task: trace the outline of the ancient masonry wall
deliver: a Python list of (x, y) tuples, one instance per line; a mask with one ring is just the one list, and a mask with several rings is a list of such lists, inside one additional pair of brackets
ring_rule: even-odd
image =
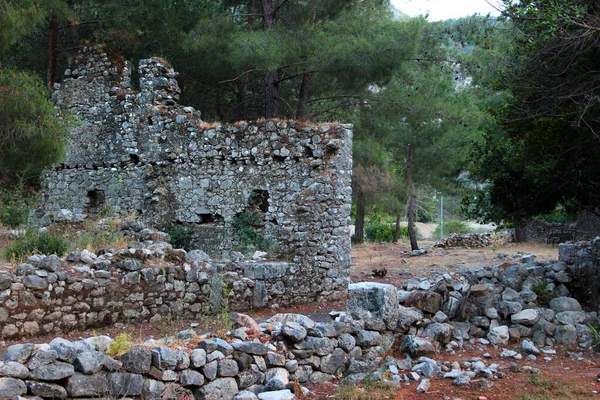
[(210, 126), (202, 122), (198, 110), (177, 105), (179, 93), (175, 71), (159, 58), (141, 60), (139, 66), (139, 93), (131, 89), (131, 67), (128, 62), (109, 56), (96, 47), (89, 47), (76, 57), (73, 68), (65, 72), (66, 78), (52, 96), (58, 108), (78, 116), (82, 120), (67, 135), (67, 154), (63, 163), (46, 172), (43, 181), (43, 195), (37, 215), (43, 222), (81, 220), (108, 210), (121, 216), (134, 214), (150, 225), (162, 227), (172, 223), (188, 226), (194, 233), (193, 244), (215, 258), (228, 257), (236, 243), (232, 222), (246, 213), (258, 215), (266, 237), (271, 239), (277, 254), (290, 262), (298, 272), (289, 279), (293, 286), (286, 285), (287, 302), (307, 301), (341, 296), (347, 288), (350, 262), (350, 226), (352, 150), (352, 125), (330, 124), (305, 126), (292, 121), (274, 120)]

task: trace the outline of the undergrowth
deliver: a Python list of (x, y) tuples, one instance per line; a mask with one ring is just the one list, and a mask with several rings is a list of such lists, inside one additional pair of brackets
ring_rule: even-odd
[(115, 357), (120, 356), (127, 352), (133, 345), (131, 334), (123, 332), (116, 337), (113, 341), (111, 341), (105, 354), (111, 357)]
[(70, 246), (70, 242), (61, 235), (48, 232), (39, 233), (32, 229), (28, 229), (23, 236), (18, 237), (15, 242), (9, 245), (4, 251), (4, 257), (9, 260), (16, 261), (21, 261), (33, 254), (43, 254), (48, 255), (55, 254), (58, 256), (62, 256), (66, 253)]
[(394, 398), (397, 391), (398, 391), (398, 387), (388, 383), (377, 381), (371, 381), (367, 380), (363, 385), (349, 385), (345, 384), (339, 385), (334, 396), (335, 399), (346, 400), (369, 400), (392, 399)]
[(543, 377), (533, 375), (530, 380), (531, 388), (527, 393), (521, 393), (518, 399), (521, 400), (583, 400), (589, 398), (590, 393), (577, 384), (558, 380), (547, 379)]

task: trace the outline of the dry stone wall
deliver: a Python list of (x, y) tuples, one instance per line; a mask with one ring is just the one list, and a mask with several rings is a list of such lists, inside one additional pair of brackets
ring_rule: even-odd
[(159, 58), (140, 60), (140, 92), (131, 89), (131, 65), (94, 47), (89, 47), (76, 57), (75, 63), (53, 95), (57, 107), (78, 116), (81, 121), (67, 135), (67, 154), (63, 163), (46, 172), (43, 181), (43, 194), (37, 214), (41, 221), (77, 221), (109, 211), (121, 216), (134, 214), (147, 223), (159, 227), (173, 223), (193, 230), (192, 247), (204, 250), (214, 258), (229, 257), (238, 242), (232, 224), (244, 214), (258, 215), (262, 233), (273, 245), (275, 256), (284, 257), (303, 273), (296, 275), (298, 293), (290, 293), (290, 298), (301, 296), (316, 299), (329, 296), (338, 297), (347, 288), (350, 262), (350, 226), (352, 150), (352, 126), (340, 124), (304, 125), (291, 121), (272, 120), (213, 126), (203, 123), (197, 110), (177, 105), (179, 93), (175, 71)]
[(205, 252), (175, 249), (161, 238), (168, 239), (165, 234), (148, 229), (140, 229), (143, 225), (135, 221), (127, 224), (138, 228), (138, 232), (126, 232), (139, 240), (129, 244), (129, 248), (123, 250), (107, 249), (99, 253), (77, 250), (64, 258), (34, 255), (13, 270), (0, 270), (0, 337), (6, 339), (68, 332), (74, 329), (98, 328), (119, 323), (147, 321), (154, 323), (175, 319), (201, 320), (212, 314), (219, 314), (225, 309), (237, 311), (269, 306), (274, 307), (309, 302), (317, 296), (322, 299), (345, 295), (333, 281), (315, 281), (293, 262), (246, 259), (239, 253), (233, 253), (233, 260), (211, 260)]

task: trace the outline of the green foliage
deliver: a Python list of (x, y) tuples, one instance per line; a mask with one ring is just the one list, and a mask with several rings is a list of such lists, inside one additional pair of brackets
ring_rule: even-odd
[(174, 248), (181, 248), (187, 250), (191, 250), (191, 247), (193, 239), (193, 230), (187, 226), (179, 224), (171, 224), (166, 227), (164, 231), (170, 235), (171, 239), (171, 243)]
[(372, 222), (365, 225), (365, 236), (368, 241), (375, 242), (392, 242), (395, 228), (393, 225), (380, 223), (376, 222)]
[(10, 228), (15, 228), (21, 225), (25, 225), (27, 222), (30, 208), (35, 204), (37, 197), (34, 192), (25, 189), (23, 185), (18, 185), (9, 190), (0, 188), (0, 224), (1, 224)]
[(549, 290), (546, 281), (538, 284), (533, 284), (531, 287), (532, 292), (537, 295), (537, 301), (540, 306), (546, 306), (553, 297), (553, 291)]
[(120, 334), (112, 341), (109, 344), (106, 354), (111, 357), (117, 357), (122, 355), (129, 351), (133, 345), (131, 334), (124, 332)]
[(46, 98), (47, 92), (41, 80), (31, 75), (8, 68), (3, 68), (0, 64), (0, 144), (0, 181), (7, 185), (23, 182), (28, 183), (35, 183), (41, 170), (59, 160), (64, 150), (64, 133), (66, 126), (63, 120), (59, 119), (53, 106)]
[(565, 224), (575, 222), (577, 219), (577, 215), (572, 212), (568, 212), (562, 204), (558, 204), (554, 210), (551, 213), (538, 215), (536, 218), (541, 221), (548, 223)]
[(39, 233), (32, 229), (28, 229), (22, 237), (20, 237), (12, 244), (5, 249), (4, 254), (5, 258), (12, 260), (20, 260), (37, 253), (48, 255), (54, 254), (61, 256), (66, 253), (70, 246), (70, 242), (60, 235), (47, 232)]
[(339, 385), (334, 396), (335, 399), (350, 400), (376, 400), (390, 398), (397, 394), (398, 388), (391, 384), (379, 381), (370, 380), (366, 380), (364, 384), (360, 385)]
[(122, 232), (118, 229), (109, 225), (105, 225), (100, 229), (87, 229), (81, 234), (76, 237), (70, 247), (72, 248), (87, 249), (94, 251), (116, 246), (124, 239)]
[(277, 245), (272, 237), (264, 235), (263, 230), (263, 223), (261, 218), (258, 214), (242, 213), (233, 218), (232, 224), (238, 243), (238, 248), (241, 252), (246, 253), (253, 250), (269, 251), (273, 251), (276, 249)]
[[(444, 221), (444, 237), (454, 233), (457, 234), (466, 234), (471, 232), (468, 226), (464, 221), (456, 220), (450, 220), (448, 221)], [(439, 238), (441, 228), (439, 224), (435, 230), (433, 234), (435, 238)]]
[(588, 324), (588, 328), (589, 328), (592, 335), (592, 346), (596, 351), (600, 351), (600, 326), (596, 323), (592, 324)]

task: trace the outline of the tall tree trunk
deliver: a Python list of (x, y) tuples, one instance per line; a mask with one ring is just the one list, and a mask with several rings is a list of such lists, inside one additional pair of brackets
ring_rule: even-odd
[(302, 81), (300, 89), (298, 106), (296, 112), (296, 119), (299, 121), (306, 121), (308, 117), (308, 106), (307, 104), (310, 97), (310, 91), (313, 75), (312, 73), (304, 73), (302, 76)]
[(247, 22), (248, 20), (248, 25), (249, 29), (253, 29), (254, 25), (255, 18), (254, 17), (255, 8), (255, 4), (254, 0), (248, 0), (248, 17)]
[[(237, 114), (238, 120), (246, 120), (248, 115), (247, 91), (248, 83), (248, 74), (246, 73), (237, 80), (237, 84), (238, 92), (237, 97), (238, 105), (237, 103), (238, 112)], [(246, 68), (243, 69), (247, 72)]]
[[(238, 91), (237, 98), (238, 102), (237, 107), (237, 120), (246, 120), (248, 117), (248, 108), (247, 95), (249, 78), (248, 75), (248, 66), (245, 66), (242, 68), (243, 74), (237, 81), (237, 85)], [(248, 0), (247, 9), (247, 27), (248, 31), (252, 31), (254, 27), (255, 19), (254, 12), (255, 14), (255, 0)]]
[(265, 80), (265, 118), (269, 119), (272, 118), (277, 118), (278, 114), (277, 99), (278, 99), (277, 74), (277, 70), (271, 70), (267, 72)]
[(527, 241), (526, 234), (526, 229), (525, 224), (523, 220), (519, 219), (514, 222), (515, 230), (515, 241), (518, 243), (522, 243)]
[[(277, 118), (277, 100), (278, 96), (277, 79), (277, 70), (269, 70), (265, 78), (265, 118)], [(263, 18), (263, 28), (265, 31), (273, 29), (275, 26), (275, 13), (274, 0), (262, 0)]]
[(395, 230), (392, 243), (398, 243), (399, 238), (400, 234), (401, 225), (400, 224), (401, 218), (399, 214), (396, 219), (395, 226)]
[(52, 87), (55, 81), (57, 53), (57, 47), (58, 25), (56, 18), (56, 16), (53, 11), (50, 16), (49, 27), (49, 55), (47, 73), (47, 83), (49, 87)]
[(417, 195), (412, 174), (413, 162), (413, 146), (409, 144), (408, 152), (407, 179), (409, 184), (410, 192), (410, 197), (409, 197), (407, 210), (408, 214), (408, 230), (410, 241), (411, 246), (411, 250), (419, 250), (417, 242), (415, 229), (416, 215), (416, 199)]
[(363, 194), (358, 190), (357, 197), (356, 209), (355, 228), (355, 234), (356, 240), (360, 243), (364, 241), (364, 228), (365, 212), (366, 202)]

